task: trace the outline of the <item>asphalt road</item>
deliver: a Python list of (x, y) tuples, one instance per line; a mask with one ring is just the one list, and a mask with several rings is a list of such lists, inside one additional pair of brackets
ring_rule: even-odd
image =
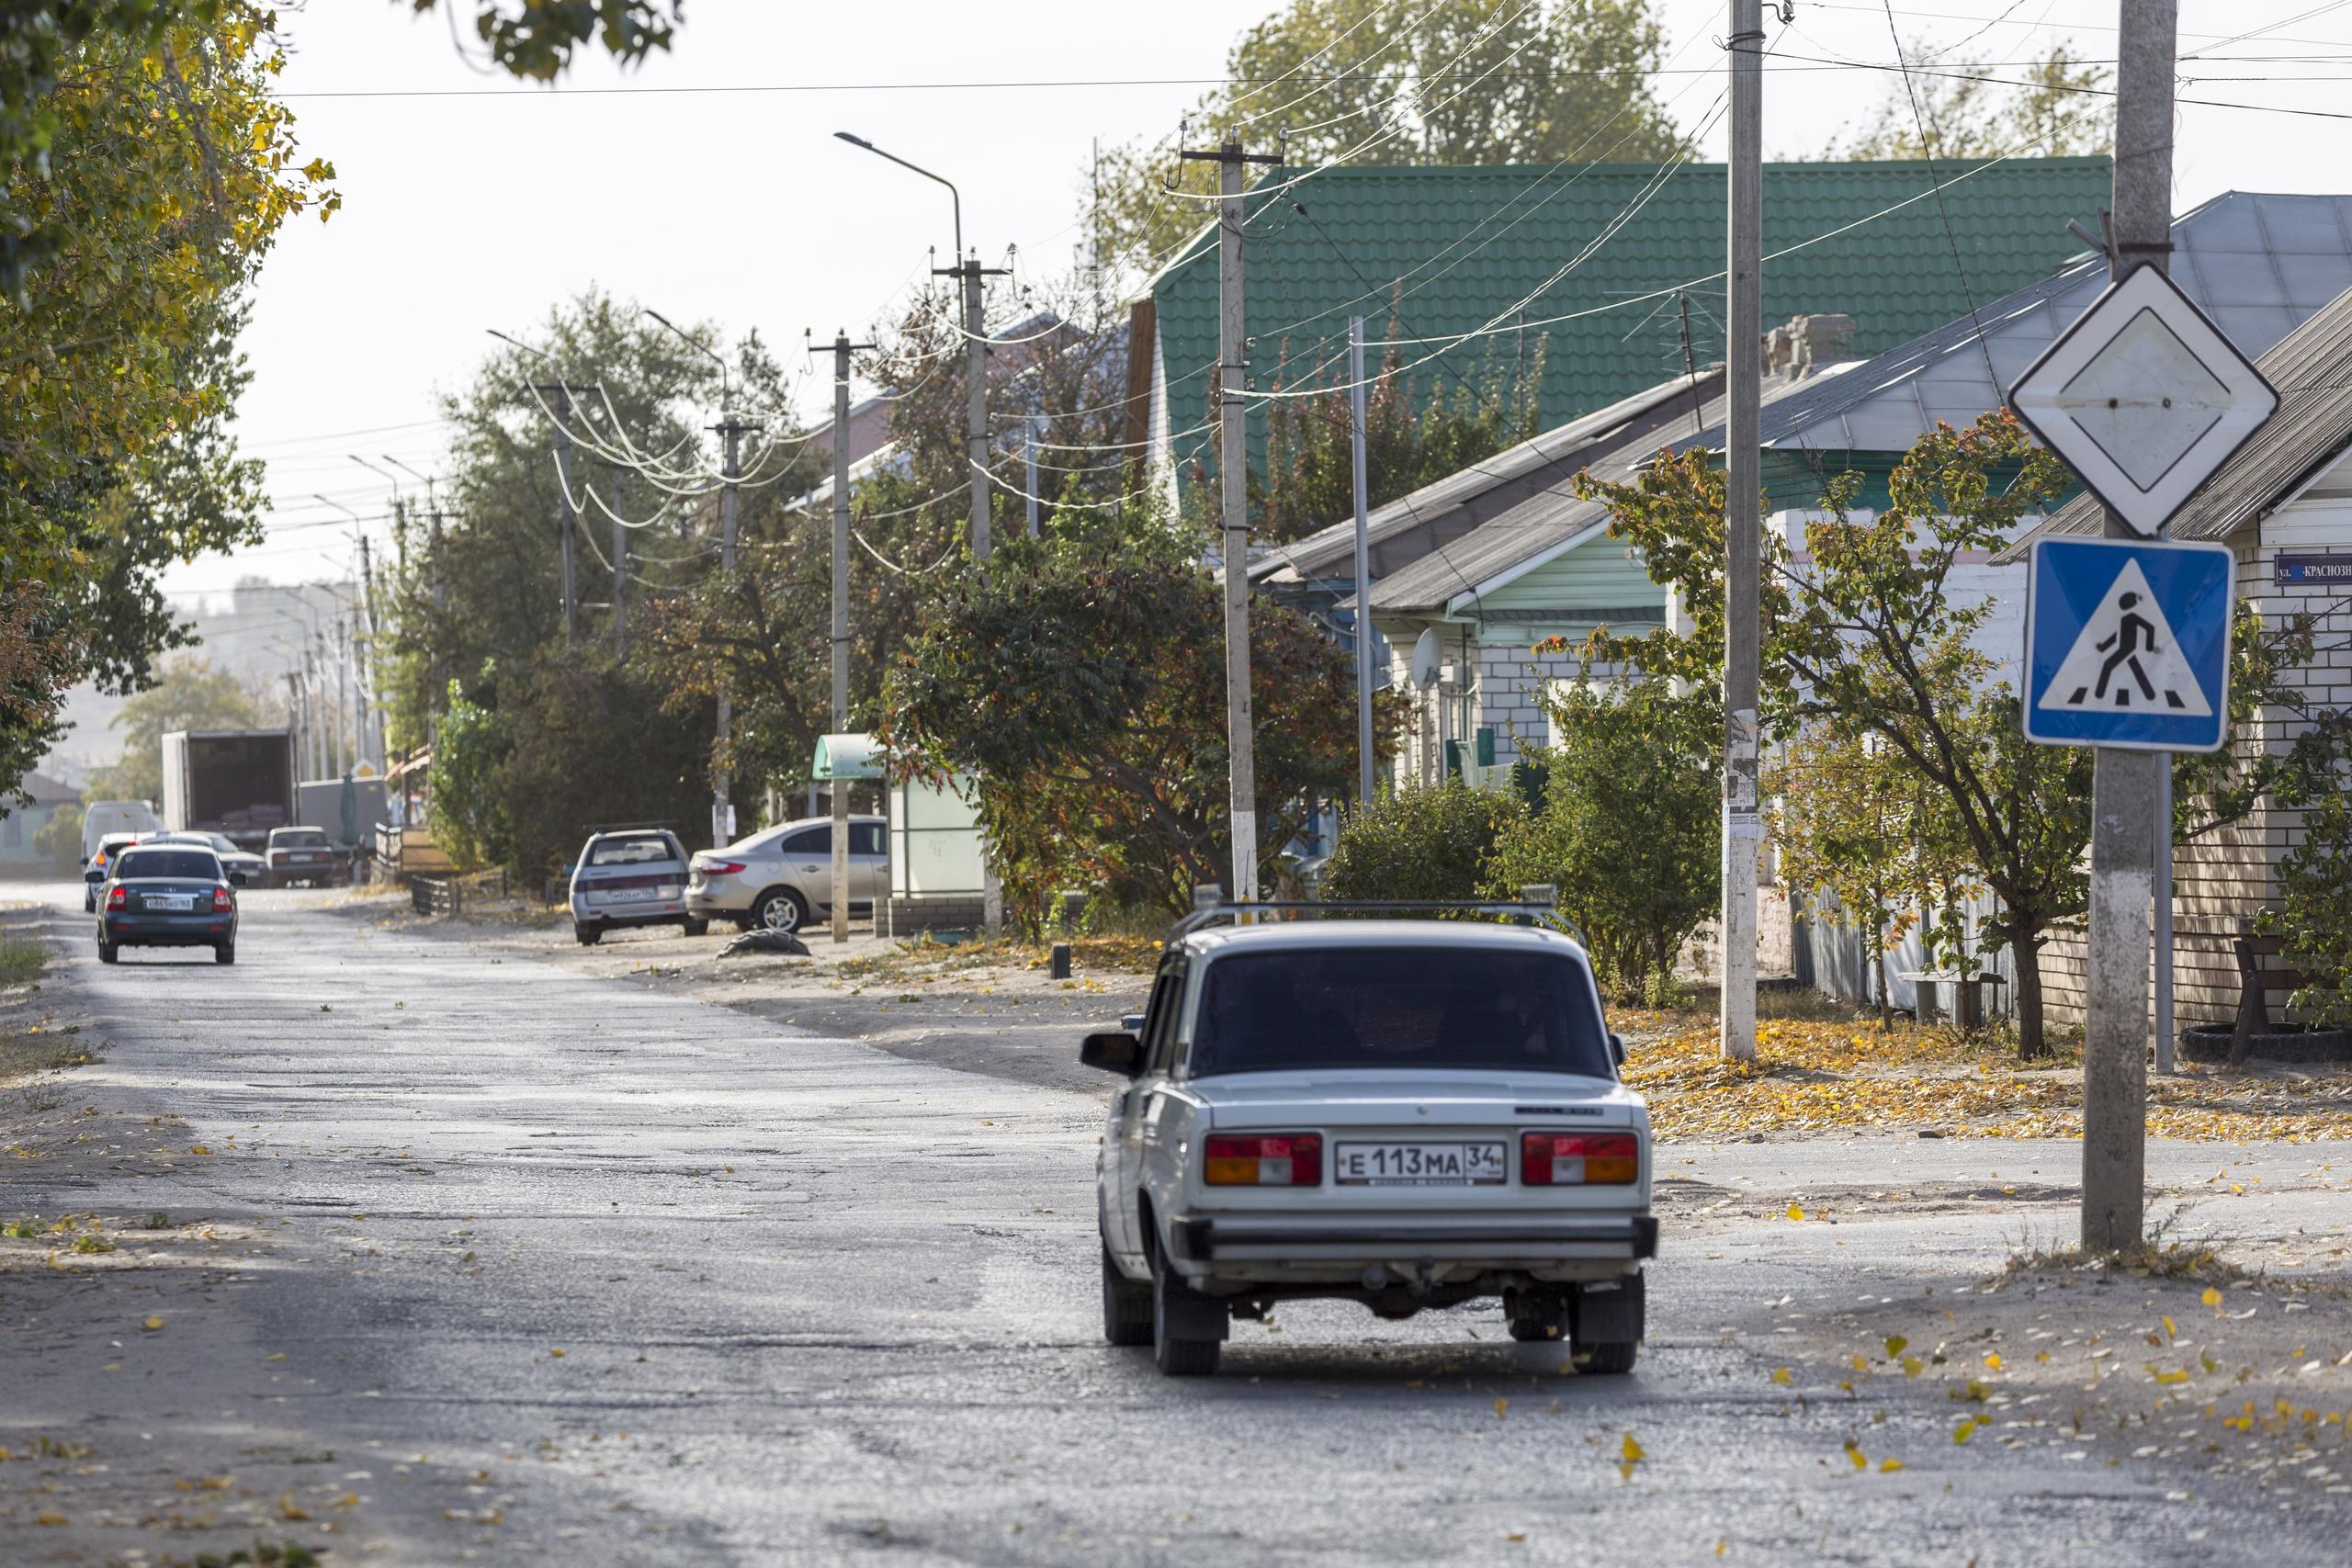
[[(237, 965), (142, 953), (103, 970), (59, 891), (55, 986), (80, 998), (105, 1059), (70, 1080), (93, 1131), (0, 1165), (0, 1210), (165, 1215), (213, 1234), (145, 1267), (0, 1273), (0, 1442), (87, 1450), (79, 1466), (0, 1465), (0, 1561), (187, 1562), (234, 1529), (333, 1547), (332, 1563), (1505, 1563), (1860, 1562), (1894, 1564), (2342, 1563), (2349, 1518), (2339, 1495), (2204, 1495), (2122, 1442), (2058, 1463), (2057, 1439), (1955, 1446), (1945, 1388), (1924, 1378), (1848, 1399), (1796, 1398), (1771, 1379), (1835, 1306), (1950, 1293), (1982, 1280), (2011, 1241), (2070, 1235), (2070, 1146), (1876, 1140), (1669, 1151), (1667, 1244), (1651, 1279), (1651, 1339), (1633, 1378), (1577, 1378), (1552, 1348), (1510, 1345), (1493, 1308), (1380, 1325), (1355, 1308), (1284, 1308), (1273, 1327), (1240, 1325), (1218, 1378), (1178, 1383), (1098, 1340), (1091, 1177), (1099, 1099), (991, 1073), (984, 1043), (958, 1067), (822, 1038), (723, 1009), (446, 938), (386, 932), (300, 893), (248, 897)], [(2316, 1202), (2352, 1150), (2224, 1151), (2281, 1226)], [(176, 1492), (193, 1517), (216, 1473), (259, 1499), (164, 1530)], [(2211, 1147), (2155, 1150), (2160, 1180), (2202, 1183), (2221, 1157)], [(51, 1475), (62, 1524), (32, 1529), (36, 1472)]]

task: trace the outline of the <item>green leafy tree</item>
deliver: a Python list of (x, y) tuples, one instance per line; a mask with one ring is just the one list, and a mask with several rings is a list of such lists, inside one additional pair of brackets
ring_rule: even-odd
[(2283, 937), (2287, 962), (2306, 975), (2308, 983), (2291, 996), (2293, 1005), (2322, 1021), (2352, 1022), (2352, 715), (2339, 710), (2314, 716), (2311, 728), (2295, 742), (2290, 771), (2278, 792), (2279, 805), (2301, 812), (2302, 834), (2282, 858), (2278, 868), (2279, 907), (2261, 918), (2265, 932)]
[(538, 659), (520, 686), (505, 685), (501, 717), (511, 744), (492, 773), (490, 793), (512, 840), (509, 863), (527, 875), (544, 874), (571, 861), (595, 824), (631, 821), (665, 822), (692, 846), (706, 841), (710, 797), (708, 761), (714, 715), (707, 709), (673, 707), (658, 689), (601, 653)]
[(36, 852), (45, 858), (52, 869), (60, 875), (72, 876), (79, 873), (82, 863), (81, 831), (85, 814), (84, 806), (78, 800), (60, 803), (35, 834), (33, 843)]
[(2082, 61), (2070, 43), (2060, 43), (2012, 82), (2013, 73), (1962, 62), (1946, 63), (1933, 51), (1905, 51), (1910, 71), (1891, 80), (1883, 98), (1860, 130), (1835, 143), (1826, 156), (1853, 160), (1981, 159), (2022, 152), (2040, 156), (2083, 156), (2113, 151), (2112, 73), (2104, 64)]
[(141, 799), (160, 802), (163, 795), (161, 737), (175, 730), (250, 728), (282, 718), (282, 712), (265, 707), (231, 671), (218, 670), (201, 656), (183, 655), (165, 665), (155, 683), (126, 699), (111, 723), (122, 733), (123, 749), (119, 761), (96, 774), (85, 795), (89, 799)]
[[(1957, 600), (1949, 592), (1953, 567), (1966, 557), (2007, 547), (2029, 516), (2048, 511), (2069, 487), (2064, 469), (2003, 410), (1958, 431), (1945, 424), (1921, 437), (1890, 476), (1890, 504), (1860, 519), (1852, 512), (1856, 475), (1830, 475), (1799, 567), (1781, 537), (1768, 534), (1760, 596), (1763, 635), (1761, 719), (1766, 741), (1785, 740), (1806, 724), (1828, 724), (1847, 738), (1870, 734), (1955, 824), (1975, 874), (2000, 906), (1980, 930), (1986, 943), (2014, 953), (2020, 1055), (2038, 1057), (2046, 1049), (2039, 953), (2054, 928), (2078, 920), (2086, 906), (2091, 751), (2026, 742), (2018, 724), (2017, 696), (1973, 637), (1995, 607), (1990, 599)], [(1589, 653), (1690, 682), (1702, 735), (1722, 735), (1724, 479), (1704, 453), (1665, 454), (1630, 484), (1579, 479), (1577, 493), (1610, 504), (1611, 535), (1643, 548), (1652, 577), (1674, 587), (1690, 628), (1590, 639)], [(2177, 842), (2191, 842), (2242, 817), (2281, 773), (2282, 759), (2222, 753), (2176, 766)], [(2263, 705), (2293, 702), (2278, 673), (2308, 652), (2308, 627), (2267, 632), (2245, 606), (2232, 644), (2231, 724), (2245, 726)]]
[(1626, 1000), (1657, 999), (1671, 987), (1676, 954), (1719, 902), (1719, 785), (1690, 699), (1675, 696), (1663, 681), (1637, 678), (1610, 682), (1566, 682), (1544, 702), (1558, 743), (1532, 758), (1547, 775), (1541, 807), (1509, 825), (1488, 863), (1488, 893), (1505, 898), (1529, 884), (1555, 884), (1561, 910), (1583, 931), (1600, 982)]
[(1473, 900), (1486, 890), (1488, 863), (1500, 840), (1519, 825), (1526, 810), (1515, 793), (1468, 789), (1456, 778), (1434, 787), (1407, 789), (1383, 795), (1345, 813), (1319, 887), (1323, 897), (1333, 899)]
[[(1204, 97), (1191, 114), (1193, 145), (1238, 133), (1255, 148), (1271, 146), (1280, 133), (1290, 164), (1306, 169), (1345, 156), (1358, 164), (1460, 164), (1656, 162), (1686, 156), (1684, 140), (1649, 85), (1662, 62), (1663, 34), (1646, 0), (1460, 0), (1447, 6), (1394, 5), (1385, 0), (1295, 0), (1240, 36), (1228, 53), (1225, 84)], [(1087, 173), (1097, 257), (1105, 265), (1147, 265), (1165, 256), (1204, 223), (1216, 185), (1212, 165), (1177, 163), (1172, 145), (1138, 140), (1102, 152)]]
[[(1401, 351), (1392, 344), (1366, 393), (1365, 431), (1367, 493), (1374, 508), (1473, 465), (1538, 433), (1544, 351), (1540, 339), (1529, 364), (1510, 366), (1493, 356), (1465, 376), (1439, 380), (1427, 398), (1418, 395), (1416, 377), (1401, 368)], [(1266, 471), (1248, 477), (1260, 541), (1279, 545), (1353, 514), (1352, 409), (1344, 372), (1334, 370), (1329, 389), (1306, 397), (1278, 398), (1270, 407)], [(1274, 388), (1283, 389), (1287, 361), (1276, 370)]]
[[(903, 766), (978, 779), (980, 818), (1005, 880), (1008, 908), (1030, 921), (1056, 887), (1102, 885), (1116, 901), (1185, 909), (1194, 886), (1226, 880), (1229, 831), (1221, 594), (1214, 581), (1175, 548), (1138, 544), (1117, 555), (1015, 541), (1000, 549), (984, 574), (945, 581), (888, 678), (883, 698), (886, 738)], [(1260, 861), (1263, 868), (1304, 824), (1308, 794), (1341, 792), (1356, 774), (1351, 665), (1344, 654), (1295, 612), (1261, 600), (1250, 622)]]
[[(1882, 1028), (1892, 1025), (1886, 955), (1925, 920), (1930, 943), (1956, 942), (1966, 933), (1956, 919), (1956, 903), (1975, 883), (1967, 846), (1940, 795), (1930, 791), (1875, 737), (1821, 723), (1793, 738), (1765, 773), (1763, 784), (1770, 835), (1783, 885), (1806, 901), (1809, 918), (1824, 918), (1819, 897), (1826, 892), (1837, 906), (1827, 918), (1866, 933), (1876, 974)], [(1951, 923), (1934, 919), (1939, 909), (1955, 911)], [(1950, 953), (1956, 966), (1972, 955)]]
[(471, 870), (493, 863), (505, 863), (514, 858), (514, 833), (495, 784), (501, 769), (514, 748), (504, 716), (469, 698), (461, 682), (452, 682), (438, 724), (428, 782), (431, 831), (434, 840), (460, 868)]
[[(0, 787), (10, 787), (59, 735), (57, 694), (85, 677), (115, 694), (134, 691), (153, 678), (154, 659), (187, 638), (156, 586), (164, 567), (254, 536), (261, 502), (259, 466), (238, 458), (226, 426), (247, 375), (234, 350), (247, 288), (275, 233), (296, 214), (333, 209), (332, 168), (298, 152), (288, 113), (267, 96), (281, 60), (256, 6), (220, 0), (197, 17), (165, 17), (135, 35), (86, 28), (62, 42), (46, 67), (55, 77), (32, 97), (0, 89), (0, 140), (38, 136), (0, 169), (0, 247), (17, 259), (0, 314), (0, 389), (8, 410), (7, 438), (0, 444), (0, 590), (43, 651), (36, 668), (19, 668), (0, 720)], [(0, 83), (27, 68), (4, 44), (38, 35), (47, 10), (13, 6), (0, 21)]]

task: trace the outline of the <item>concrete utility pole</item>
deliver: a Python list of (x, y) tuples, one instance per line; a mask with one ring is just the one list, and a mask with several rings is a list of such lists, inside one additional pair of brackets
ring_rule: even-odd
[[(2143, 1238), (2146, 1066), (2149, 1020), (2150, 911), (2156, 852), (2158, 782), (2170, 761), (2166, 754), (2100, 748), (2095, 753), (2084, 1078), (2085, 1100), (2080, 1242), (2085, 1253), (2109, 1253), (2140, 1246)], [(2143, 261), (2169, 270), (2177, 0), (2124, 0), (2120, 6), (2111, 220), (2116, 276)], [(2103, 532), (2109, 538), (2139, 537), (2110, 510)]]
[(1358, 810), (1367, 807), (1375, 796), (1375, 765), (1373, 738), (1374, 685), (1368, 538), (1367, 393), (1364, 367), (1363, 317), (1352, 316), (1350, 321), (1351, 430), (1354, 516), (1353, 578), (1356, 599), (1355, 626), (1359, 763)]
[[(831, 655), (832, 730), (836, 735), (849, 732), (850, 644), (848, 582), (850, 534), (849, 456), (848, 434), (853, 353), (878, 346), (872, 344), (854, 344), (838, 330), (832, 347), (834, 365), (834, 404), (832, 435)], [(849, 847), (849, 797), (846, 782), (837, 776), (831, 783), (831, 935), (837, 944), (849, 940), (850, 874)]]
[(578, 601), (575, 588), (574, 537), (580, 524), (579, 509), (572, 498), (571, 466), (571, 440), (568, 428), (571, 410), (568, 390), (561, 383), (539, 386), (541, 392), (553, 394), (557, 414), (555, 457), (562, 495), (562, 512), (560, 525), (561, 588), (565, 645), (568, 653), (576, 645), (578, 624)]
[(1218, 414), (1220, 429), (1219, 465), (1222, 497), (1220, 533), (1223, 569), (1228, 694), (1229, 807), (1231, 835), (1229, 897), (1239, 902), (1254, 902), (1258, 896), (1253, 717), (1250, 683), (1247, 418), (1244, 382), (1246, 345), (1243, 190), (1248, 164), (1279, 163), (1275, 155), (1247, 155), (1238, 141), (1227, 141), (1216, 152), (1182, 151), (1182, 160), (1214, 162), (1220, 165), (1219, 241), (1220, 331)]
[(1724, 748), (1721, 931), (1720, 1054), (1726, 1060), (1752, 1060), (1756, 1047), (1758, 868), (1761, 825), (1758, 805), (1760, 385), (1761, 51), (1764, 41), (1759, 0), (1732, 0), (1730, 38), (1730, 133), (1725, 374), (1728, 412), (1726, 423)]
[[(731, 577), (737, 562), (741, 436), (752, 428), (729, 412), (716, 428), (725, 441), (720, 504), (722, 577)], [(731, 799), (731, 773), (727, 761), (731, 744), (731, 689), (723, 682), (717, 699), (715, 750), (718, 760), (714, 767), (711, 839), (714, 849), (732, 841), (734, 837)]]
[(364, 634), (360, 643), (359, 680), (362, 697), (372, 718), (372, 734), (362, 733), (363, 754), (370, 739), (374, 747), (372, 759), (363, 756), (363, 761), (372, 760), (379, 773), (386, 768), (385, 743), (385, 716), (374, 672), (381, 653), (377, 645), (378, 624), (370, 543), (363, 534), (358, 539), (362, 581), (362, 595), (359, 610)]
[(628, 567), (629, 534), (623, 522), (626, 506), (625, 469), (618, 465), (610, 465), (613, 493), (611, 505), (612, 540), (612, 626), (613, 651), (616, 659), (625, 658), (627, 650), (627, 595)]
[[(959, 255), (958, 266), (933, 271), (960, 280), (963, 297), (963, 328), (967, 351), (967, 398), (970, 547), (976, 568), (984, 566), (990, 554), (991, 481), (987, 467), (989, 456), (987, 372), (989, 351), (983, 312), (984, 276), (1002, 274), (1008, 270), (982, 268), (977, 249)], [(991, 856), (983, 867), (983, 926), (990, 939), (1002, 931), (1002, 886), (1001, 874)], [(836, 486), (836, 506), (841, 504), (841, 486)], [(960, 248), (960, 212), (958, 209), (958, 243)]]

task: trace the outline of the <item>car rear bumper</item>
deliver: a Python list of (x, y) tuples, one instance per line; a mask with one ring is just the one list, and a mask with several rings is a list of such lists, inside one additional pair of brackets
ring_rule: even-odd
[(1331, 1219), (1295, 1216), (1178, 1218), (1169, 1224), (1172, 1249), (1186, 1261), (1220, 1266), (1241, 1264), (1348, 1266), (1436, 1261), (1503, 1269), (1544, 1263), (1638, 1261), (1656, 1256), (1659, 1228), (1657, 1217), (1647, 1214), (1578, 1216), (1499, 1216), (1474, 1219), (1397, 1218)]
[(235, 919), (211, 915), (108, 915), (104, 921), (104, 939), (117, 946), (214, 945), (235, 940)]
[(689, 918), (700, 918), (692, 913), (685, 900), (665, 900), (609, 907), (592, 905), (583, 899), (574, 898), (571, 902), (573, 919), (577, 923), (608, 929), (621, 929), (635, 926), (673, 924)]
[(698, 886), (689, 886), (684, 898), (687, 911), (698, 918), (720, 918), (748, 914), (753, 901), (755, 889), (729, 882), (720, 882)]

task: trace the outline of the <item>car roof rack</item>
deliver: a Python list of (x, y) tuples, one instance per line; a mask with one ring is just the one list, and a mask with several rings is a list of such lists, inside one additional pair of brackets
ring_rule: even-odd
[(1216, 890), (1204, 888), (1196, 897), (1195, 908), (1170, 927), (1166, 942), (1170, 945), (1216, 920), (1250, 923), (1249, 917), (1270, 916), (1277, 922), (1351, 915), (1420, 915), (1451, 913), (1477, 915), (1553, 930), (1569, 937), (1589, 951), (1589, 944), (1580, 929), (1559, 911), (1551, 888), (1530, 886), (1521, 900), (1419, 900), (1399, 899), (1233, 901), (1209, 896)]

